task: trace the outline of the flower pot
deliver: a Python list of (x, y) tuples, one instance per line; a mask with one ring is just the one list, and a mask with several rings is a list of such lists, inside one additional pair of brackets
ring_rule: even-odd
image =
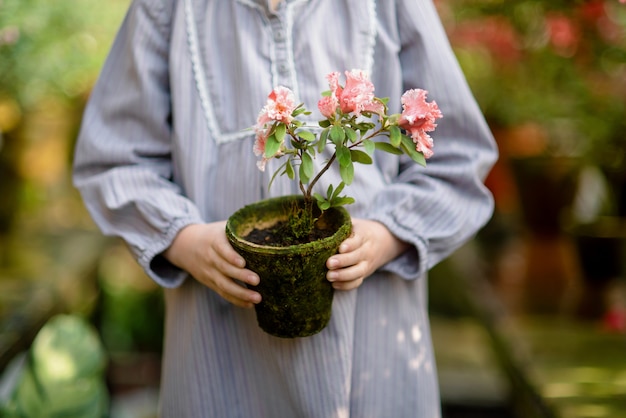
[(580, 305), (578, 312), (581, 316), (597, 318), (603, 316), (608, 308), (607, 303), (607, 297), (614, 283), (626, 277), (626, 218), (606, 216), (598, 218), (591, 223), (575, 224), (568, 229), (574, 240), (581, 269), (582, 291)]
[(563, 212), (570, 208), (574, 200), (578, 184), (578, 179), (580, 168), (579, 159), (571, 157), (538, 156), (535, 157), (511, 158), (511, 165), (519, 195), (522, 218), (526, 227), (533, 233), (542, 236), (558, 236), (562, 231), (561, 225)]
[(282, 246), (268, 245), (256, 243), (246, 238), (252, 231), (272, 227), (277, 223), (288, 219), (290, 211), (294, 204), (302, 205), (304, 199), (300, 196), (285, 196), (261, 201), (241, 208), (228, 219), (226, 233), (231, 244), (246, 261), (246, 267), (260, 275), (260, 285), (249, 287), (261, 293), (262, 301), (255, 306), (258, 324), (265, 332), (278, 337), (289, 338), (310, 336), (319, 332), (329, 323), (334, 290), (331, 284), (326, 278), (326, 262), (329, 257), (336, 253), (341, 242), (347, 238), (351, 231), (351, 220), (347, 211), (341, 207), (325, 211), (319, 226), (326, 231), (329, 236), (302, 244)]

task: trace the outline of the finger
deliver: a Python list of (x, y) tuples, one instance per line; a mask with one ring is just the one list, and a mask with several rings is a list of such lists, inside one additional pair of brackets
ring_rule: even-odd
[(261, 295), (257, 292), (242, 286), (232, 279), (228, 277), (216, 275), (213, 279), (210, 287), (226, 300), (238, 306), (245, 307), (249, 307), (260, 302), (261, 300)]
[(366, 277), (367, 267), (366, 263), (359, 263), (349, 267), (336, 270), (329, 271), (327, 274), (327, 279), (334, 283), (348, 282), (361, 279), (361, 280)]
[(216, 260), (216, 268), (220, 274), (228, 278), (238, 280), (246, 284), (255, 286), (259, 284), (260, 279), (258, 275), (250, 270), (241, 268), (228, 262), (229, 261), (222, 259)]
[(357, 288), (363, 283), (364, 279), (361, 278), (356, 280), (344, 282), (334, 282), (332, 285), (335, 290), (352, 290)]
[(362, 259), (361, 251), (354, 251), (346, 253), (342, 254), (337, 254), (331, 257), (327, 261), (327, 268), (330, 270), (335, 270), (349, 267), (359, 263)]
[(338, 250), (340, 254), (351, 252), (360, 247), (363, 243), (361, 235), (356, 234), (355, 235), (353, 231), (353, 234), (342, 242)]
[(217, 255), (229, 263), (240, 268), (245, 267), (245, 260), (242, 256), (238, 254), (227, 240), (225, 240), (215, 245), (214, 251), (218, 254)]

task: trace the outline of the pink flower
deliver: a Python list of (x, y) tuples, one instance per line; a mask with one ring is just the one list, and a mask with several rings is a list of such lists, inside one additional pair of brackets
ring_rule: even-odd
[(268, 96), (267, 102), (264, 108), (262, 109), (261, 114), (265, 113), (266, 117), (274, 121), (278, 121), (286, 124), (290, 123), (293, 119), (292, 113), (296, 107), (295, 96), (292, 90), (286, 87), (280, 86), (272, 91)]
[[(292, 90), (283, 86), (279, 86), (273, 90), (268, 96), (267, 102), (258, 115), (256, 124), (254, 128), (256, 135), (253, 151), (258, 156), (264, 155), (265, 151), (265, 146), (269, 133), (271, 130), (271, 126), (266, 126), (270, 123), (277, 122), (288, 124), (293, 120), (292, 114), (296, 107), (295, 96)], [(263, 172), (268, 159), (264, 156), (262, 160), (258, 162), (258, 167)]]
[(416, 145), (416, 150), (423, 153), (425, 158), (430, 158), (433, 154), (433, 139), (426, 133), (433, 131), (437, 125), (434, 121), (443, 116), (436, 102), (426, 102), (427, 91), (420, 89), (413, 89), (405, 92), (402, 96), (401, 100), (403, 107), (403, 111), (398, 122), (399, 126), (407, 131)]
[(340, 72), (332, 72), (328, 74), (327, 73), (326, 79), (328, 80), (329, 84), (332, 94), (336, 97), (340, 97), (341, 95), (342, 90), (343, 90), (339, 83)]
[(266, 167), (267, 162), (270, 161), (266, 158), (264, 156), (261, 160), (257, 161), (257, 166), (260, 171), (264, 172)]
[(323, 116), (327, 118), (333, 118), (339, 105), (337, 98), (333, 95), (327, 96), (321, 98), (318, 102), (318, 108)]
[(500, 16), (487, 16), (479, 19), (475, 19), (464, 22), (460, 22), (451, 27), (450, 37), (453, 43), (458, 46), (478, 50), (486, 49), (495, 60), (500, 64), (517, 64), (522, 57), (521, 52), (522, 46), (522, 42), (521, 38), (510, 21), (504, 17)]
[[(361, 70), (345, 71), (346, 79), (346, 84), (344, 88), (339, 85), (339, 72), (330, 72), (327, 76), (333, 97), (335, 97), (341, 110), (345, 114), (352, 113), (358, 116), (364, 111), (381, 114), (384, 110), (384, 106), (379, 102), (374, 100), (374, 86), (367, 73)], [(326, 105), (330, 105), (327, 100)], [(325, 107), (325, 112), (329, 109)], [(322, 112), (326, 116), (328, 116)]]
[(255, 128), (256, 132), (256, 136), (253, 148), (253, 151), (256, 156), (263, 156), (262, 160), (257, 163), (258, 168), (262, 171), (265, 171), (265, 166), (267, 162), (267, 158), (264, 156), (266, 141), (267, 143), (267, 134), (269, 133), (269, 129), (264, 128), (260, 129)]
[(574, 54), (577, 48), (581, 38), (581, 34), (579, 29), (572, 19), (562, 14), (552, 14), (546, 18), (546, 23), (550, 41), (558, 54), (564, 56), (570, 56)]

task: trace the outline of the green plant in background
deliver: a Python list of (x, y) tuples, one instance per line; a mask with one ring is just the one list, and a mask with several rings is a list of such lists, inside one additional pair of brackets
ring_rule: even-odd
[[(25, 213), (31, 222), (36, 219), (51, 219), (43, 212), (48, 206), (49, 193), (54, 193), (56, 198), (64, 198), (72, 191), (67, 174), (74, 137), (80, 121), (84, 101), (97, 75), (129, 0), (115, 0), (104, 3), (93, 0), (0, 0), (0, 197), (0, 267), (9, 265), (12, 258), (9, 239), (13, 237), (17, 224)], [(67, 216), (75, 221), (81, 217)], [(39, 231), (45, 227), (38, 225)]]
[(109, 397), (104, 378), (106, 355), (97, 333), (89, 323), (81, 317), (69, 315), (59, 315), (50, 319), (37, 335), (26, 357), (25, 361), (13, 376), (13, 382), (3, 382), (8, 388), (6, 398), (0, 398), (0, 416), (8, 418), (37, 418), (58, 417), (95, 418), (107, 416), (108, 411)]
[(0, 0), (0, 99), (13, 100), (23, 109), (28, 110), (44, 98), (52, 96), (71, 99), (84, 94), (88, 91), (98, 72), (122, 13), (128, 4), (128, 0), (117, 0), (106, 4), (92, 0), (61, 0), (52, 2), (44, 0)]

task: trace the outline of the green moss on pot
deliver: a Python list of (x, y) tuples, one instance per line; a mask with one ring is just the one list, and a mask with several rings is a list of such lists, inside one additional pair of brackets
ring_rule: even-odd
[(229, 240), (238, 253), (244, 257), (247, 268), (259, 274), (260, 280), (259, 286), (251, 287), (262, 295), (262, 302), (255, 306), (258, 324), (265, 332), (278, 337), (289, 338), (310, 336), (319, 332), (329, 323), (334, 290), (326, 278), (327, 269), (325, 264), (328, 258), (336, 253), (341, 242), (347, 238), (351, 231), (351, 220), (347, 211), (342, 207), (330, 209), (324, 212), (324, 227), (332, 231), (328, 237), (303, 244), (283, 246), (265, 245), (248, 241), (244, 238), (254, 229), (270, 228), (278, 222), (287, 220), (294, 202), (302, 202), (302, 196), (287, 196), (261, 201), (244, 207), (233, 214), (227, 222), (226, 233)]

